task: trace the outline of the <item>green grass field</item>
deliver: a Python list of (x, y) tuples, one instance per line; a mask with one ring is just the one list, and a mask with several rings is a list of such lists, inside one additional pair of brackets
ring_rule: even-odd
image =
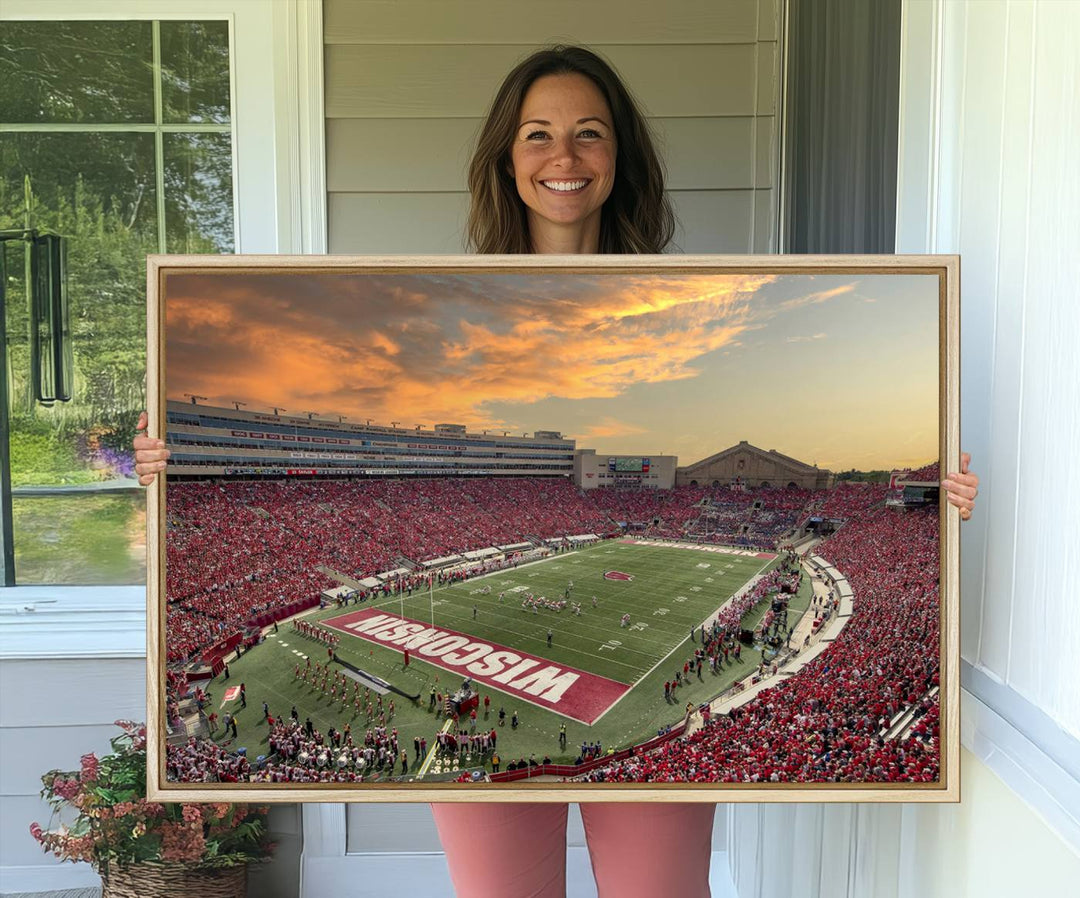
[[(482, 641), (524, 651), (557, 664), (600, 675), (633, 687), (591, 727), (482, 684), (479, 692), (492, 696), (488, 727), (496, 725), (497, 709), (505, 706), (508, 722), (499, 732), (499, 752), (505, 764), (520, 757), (549, 755), (554, 762), (573, 762), (583, 740), (617, 748), (653, 737), (660, 728), (681, 720), (686, 702), (700, 703), (715, 697), (758, 665), (758, 651), (744, 650), (741, 663), (733, 663), (715, 675), (707, 670), (680, 689), (674, 702), (664, 700), (663, 685), (701, 643), (690, 643), (690, 628), (701, 624), (751, 578), (772, 568), (773, 561), (757, 557), (610, 541), (442, 589), (383, 599), (370, 605), (393, 614), (457, 631)], [(231, 665), (230, 685), (245, 682), (249, 706), (238, 715), (239, 745), (247, 745), (249, 757), (265, 753), (267, 732), (260, 707), (265, 699), (275, 715), (287, 715), (294, 703), (302, 720), (308, 715), (321, 731), (350, 723), (356, 739), (367, 725), (366, 716), (347, 711), (294, 677), (294, 665), (309, 653), (313, 660), (325, 660), (326, 647), (285, 625)], [(423, 735), (430, 743), (443, 722), (427, 710), (431, 684), (442, 690), (459, 686), (462, 676), (428, 663), (414, 653), (407, 671), (403, 668), (401, 651), (346, 634), (336, 652), (341, 658), (422, 699), (416, 704), (394, 695), (396, 710), (392, 723), (412, 758), (413, 736)], [(582, 613), (521, 610), (523, 591), (561, 599), (570, 580), (574, 583), (570, 599), (582, 605)], [(811, 587), (807, 583), (790, 605), (792, 625), (808, 605)], [(325, 608), (306, 617), (312, 621), (335, 617), (368, 605)], [(614, 569), (634, 576), (632, 581), (605, 581), (603, 572)], [(567, 723), (568, 749), (559, 751), (559, 724)], [(757, 619), (768, 604), (761, 601), (744, 619)], [(224, 690), (220, 677), (212, 685), (216, 706)], [(520, 726), (511, 731), (508, 715), (517, 710)], [(622, 614), (630, 613), (632, 627), (620, 628)], [(549, 627), (554, 637), (550, 649), (545, 641)]]

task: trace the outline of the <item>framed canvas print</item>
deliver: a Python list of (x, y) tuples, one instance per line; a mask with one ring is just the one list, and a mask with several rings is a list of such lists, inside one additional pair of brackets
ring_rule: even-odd
[(149, 259), (151, 434), (163, 434), (172, 456), (149, 494), (148, 659), (149, 795), (164, 800), (337, 801), (549, 800), (954, 801), (959, 798), (958, 513), (941, 498), (940, 473), (958, 465), (958, 260), (954, 257), (156, 257)]

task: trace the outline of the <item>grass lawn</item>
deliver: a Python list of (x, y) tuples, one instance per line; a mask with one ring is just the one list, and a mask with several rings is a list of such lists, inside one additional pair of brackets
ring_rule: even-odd
[[(499, 732), (498, 749), (504, 764), (520, 757), (549, 755), (554, 762), (573, 762), (583, 740), (617, 748), (652, 737), (662, 727), (680, 721), (686, 702), (699, 703), (713, 698), (757, 666), (760, 656), (756, 649), (744, 649), (741, 663), (733, 663), (716, 675), (706, 671), (681, 688), (674, 702), (664, 700), (663, 685), (701, 643), (690, 643), (690, 628), (701, 624), (748, 581), (777, 563), (770, 558), (610, 541), (442, 589), (380, 600), (373, 606), (390, 613), (463, 633), (490, 644), (517, 649), (560, 665), (610, 678), (632, 687), (591, 726), (480, 683), (480, 692), (491, 696), (491, 717), (479, 725), (495, 726), (499, 707), (507, 709), (507, 723)], [(286, 625), (231, 665), (230, 686), (244, 681), (249, 705), (238, 717), (239, 739), (251, 758), (266, 752), (267, 725), (262, 721), (262, 702), (267, 700), (274, 715), (288, 714), (293, 705), (322, 731), (350, 723), (356, 740), (367, 726), (366, 715), (346, 711), (294, 677), (294, 666), (310, 653), (313, 660), (325, 661), (326, 648)], [(402, 667), (402, 651), (346, 634), (337, 649), (339, 657), (421, 699), (415, 703), (391, 693), (397, 707), (392, 721), (413, 762), (413, 736), (422, 735), (432, 742), (443, 721), (427, 710), (432, 683), (441, 691), (459, 686), (462, 675), (427, 662), (413, 652), (408, 670)], [(523, 592), (561, 599), (570, 580), (574, 584), (570, 599), (581, 604), (583, 613), (521, 610)], [(792, 625), (808, 605), (811, 585), (807, 581), (790, 605)], [(327, 608), (308, 615), (308, 621), (337, 617), (357, 606)], [(632, 575), (629, 581), (607, 581), (602, 574), (611, 569)], [(559, 724), (567, 724), (568, 749), (559, 751)], [(220, 677), (211, 684), (217, 705), (224, 690)], [(516, 709), (521, 725), (512, 731), (508, 718)], [(763, 601), (746, 615), (758, 617), (768, 606)], [(631, 628), (620, 628), (622, 614), (630, 613)], [(554, 635), (550, 649), (545, 641), (549, 627)]]

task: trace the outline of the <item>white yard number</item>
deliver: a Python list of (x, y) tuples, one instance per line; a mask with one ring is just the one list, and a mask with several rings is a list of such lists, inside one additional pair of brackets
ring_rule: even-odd
[(635, 623), (630, 626), (629, 630), (637, 630), (639, 631), (644, 630), (650, 626), (646, 623), (640, 622), (639, 623)]
[(688, 601), (688, 597), (679, 595), (681, 596), (679, 596), (675, 597), (674, 601), (680, 603), (682, 603)]
[(611, 640), (599, 646), (599, 651), (607, 650), (612, 651), (616, 650), (618, 647), (622, 645), (621, 641), (617, 640)]
[(702, 591), (702, 587), (698, 586), (694, 586), (690, 587), (691, 592), (692, 591), (698, 592)]
[(657, 608), (653, 613), (654, 616), (664, 616), (668, 614), (669, 609), (665, 608)]
[(446, 600), (438, 599), (440, 600), (433, 600), (430, 604), (433, 606), (438, 606), (443, 604), (447, 604)]
[(714, 579), (710, 577), (706, 577), (704, 582), (709, 583), (715, 582), (714, 581)]

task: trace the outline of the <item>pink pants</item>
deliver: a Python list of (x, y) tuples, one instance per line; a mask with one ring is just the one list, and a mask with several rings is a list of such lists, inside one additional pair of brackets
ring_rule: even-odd
[[(557, 803), (443, 803), (431, 805), (458, 898), (564, 898), (566, 879), (566, 834), (568, 805)], [(708, 879), (715, 805), (710, 803), (585, 803), (580, 806), (599, 898), (655, 898), (670, 895), (680, 898), (709, 898)]]

